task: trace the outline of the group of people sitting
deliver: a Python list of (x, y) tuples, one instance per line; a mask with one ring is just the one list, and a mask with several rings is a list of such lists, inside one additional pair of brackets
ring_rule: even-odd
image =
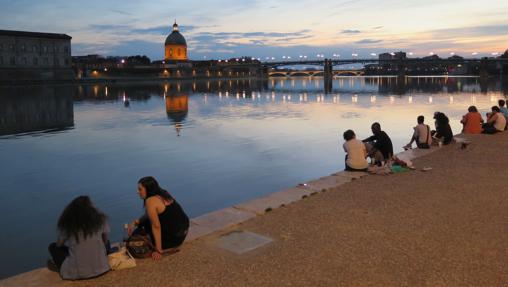
[[(58, 227), (59, 235), (57, 241), (49, 245), (49, 249), (52, 259), (49, 263), (50, 268), (59, 272), (62, 278), (71, 280), (92, 278), (102, 275), (110, 270), (107, 254), (111, 250), (108, 235), (110, 231), (107, 221), (107, 216), (95, 207), (88, 196), (78, 196), (63, 211), (58, 221)], [(134, 234), (147, 234), (154, 247), (151, 257), (155, 260), (159, 260), (163, 254), (172, 252), (182, 244), (186, 237), (189, 226), (189, 218), (175, 199), (165, 190), (161, 188), (154, 177), (143, 177), (138, 182), (138, 195), (142, 199), (145, 212), (141, 217), (133, 221), (128, 231), (129, 235)], [(381, 129), (381, 125), (375, 121), (371, 127), (373, 135), (361, 141), (356, 139), (355, 131), (349, 130), (345, 131), (343, 135), (345, 142), (343, 146), (346, 153), (345, 166), (347, 171), (366, 171), (369, 166), (367, 158), (371, 158), (371, 164), (381, 166), (392, 159), (394, 154), (392, 142), (388, 134)], [(437, 111), (434, 115), (435, 123), (435, 131), (426, 125), (424, 116), (418, 116), (416, 125), (410, 141), (404, 148), (409, 150), (414, 142), (419, 149), (427, 149), (434, 145), (448, 145), (454, 140), (448, 117), (443, 113)], [(508, 113), (504, 100), (499, 100), (499, 106), (492, 107), (485, 123), (475, 106), (469, 107), (468, 113), (462, 117), (463, 133), (472, 134), (484, 133), (489, 134), (500, 132), (506, 129)]]
[[(62, 278), (72, 280), (94, 278), (106, 273), (110, 270), (107, 254), (111, 251), (108, 235), (110, 231), (107, 221), (107, 216), (94, 206), (88, 196), (78, 196), (62, 212), (57, 225), (59, 234), (57, 241), (49, 245), (49, 251), (52, 259), (47, 263), (51, 270), (59, 272)], [(129, 235), (134, 234), (147, 234), (154, 247), (151, 257), (155, 260), (159, 260), (163, 254), (175, 251), (185, 240), (189, 226), (189, 218), (175, 199), (165, 190), (161, 188), (154, 177), (144, 177), (139, 180), (137, 189), (139, 197), (143, 200), (144, 212), (143, 216), (133, 221), (128, 231)]]
[(367, 161), (367, 157), (371, 158), (373, 164), (382, 165), (387, 161), (391, 159), (393, 155), (393, 146), (390, 138), (381, 128), (379, 123), (376, 122), (372, 124), (371, 128), (373, 135), (361, 141), (357, 140), (354, 131), (350, 130), (345, 131), (343, 135), (345, 142), (343, 146), (344, 150), (346, 153), (345, 166), (347, 171), (366, 171), (369, 165)]
[[(361, 141), (356, 139), (355, 131), (349, 130), (345, 131), (343, 135), (345, 142), (343, 148), (346, 153), (345, 166), (345, 171), (366, 171), (369, 166), (368, 158), (372, 159), (370, 164), (381, 166), (392, 159), (393, 155), (393, 146), (390, 137), (381, 128), (380, 123), (374, 122), (371, 127), (373, 135)], [(449, 145), (453, 140), (453, 134), (448, 117), (442, 112), (434, 112), (435, 130), (431, 130), (430, 126), (425, 123), (425, 119), (423, 115), (417, 116), (417, 124), (414, 128), (413, 134), (409, 143), (403, 147), (405, 150), (412, 148), (413, 143), (416, 143), (416, 147), (422, 149), (428, 149), (433, 145)], [(462, 132), (466, 134), (494, 134), (503, 131), (507, 128), (508, 116), (508, 109), (504, 100), (498, 100), (498, 106), (491, 107), (491, 112), (487, 113), (485, 122), (475, 106), (469, 106), (467, 114), (463, 116), (461, 122), (463, 126)]]
[(463, 133), (474, 134), (484, 133), (485, 134), (493, 134), (504, 131), (507, 127), (508, 113), (508, 109), (505, 100), (498, 100), (498, 106), (494, 106), (491, 108), (491, 112), (487, 113), (486, 116), (487, 121), (485, 122), (475, 106), (469, 106), (467, 114), (463, 116), (461, 122), (464, 126)]

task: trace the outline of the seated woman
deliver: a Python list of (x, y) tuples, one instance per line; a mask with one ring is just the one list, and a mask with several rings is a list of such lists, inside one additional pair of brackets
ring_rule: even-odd
[(102, 275), (110, 270), (105, 244), (108, 244), (107, 235), (110, 231), (104, 214), (94, 207), (88, 196), (80, 196), (75, 199), (65, 208), (58, 221), (58, 229), (60, 233), (57, 242), (50, 244), (49, 249), (54, 264), (63, 279), (68, 279), (72, 280), (93, 278)]
[(468, 109), (468, 114), (464, 115), (461, 121), (463, 125), (463, 130), (462, 132), (466, 134), (480, 134), (482, 131), (482, 126), (483, 120), (481, 114), (480, 114), (475, 106), (470, 106)]
[(368, 163), (366, 159), (367, 155), (365, 144), (360, 141), (356, 139), (355, 133), (351, 130), (346, 130), (343, 135), (345, 142), (343, 145), (344, 150), (346, 153), (345, 171), (366, 171), (368, 167)]
[(495, 106), (494, 105), (491, 109), (492, 113), (487, 114), (487, 123), (483, 124), (482, 129), (483, 129), (482, 133), (487, 134), (495, 134), (495, 133), (504, 131), (506, 127), (506, 119), (502, 113), (501, 112), (499, 107)]
[(176, 251), (178, 247), (182, 244), (186, 237), (189, 226), (189, 219), (183, 209), (167, 191), (161, 188), (155, 178), (150, 176), (141, 178), (138, 182), (138, 193), (141, 199), (143, 199), (145, 210), (145, 214), (141, 218), (134, 221), (133, 225), (138, 227), (133, 233), (145, 233), (149, 235), (155, 248), (152, 254), (152, 258), (156, 260), (160, 259), (162, 254)]
[(430, 132), (430, 128), (428, 125), (424, 124), (424, 117), (425, 116), (421, 115), (417, 117), (417, 121), (418, 125), (414, 127), (414, 132), (412, 137), (410, 141), (407, 145), (402, 148), (406, 149), (410, 149), (412, 145), (413, 142), (416, 142), (417, 147), (421, 149), (429, 149), (432, 142), (432, 138)]
[(449, 124), (449, 120), (447, 116), (443, 113), (439, 112), (434, 113), (435, 124), (436, 130), (431, 133), (436, 141), (441, 143), (445, 145), (447, 145), (451, 143), (453, 139), (453, 133), (450, 125)]

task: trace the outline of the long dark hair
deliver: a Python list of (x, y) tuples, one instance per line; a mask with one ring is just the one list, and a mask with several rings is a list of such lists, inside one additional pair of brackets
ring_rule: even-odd
[(107, 218), (106, 215), (93, 206), (92, 202), (88, 196), (79, 196), (72, 201), (63, 211), (58, 221), (58, 229), (67, 238), (74, 236), (77, 242), (79, 242), (79, 235), (82, 234), (85, 239), (89, 236), (91, 236), (101, 230), (105, 223)]
[(155, 178), (151, 176), (147, 176), (142, 178), (138, 181), (138, 184), (141, 184), (146, 190), (146, 196), (144, 200), (144, 202), (150, 197), (158, 195), (164, 199), (170, 200), (174, 200), (174, 199), (169, 193), (169, 192), (163, 189), (159, 186), (159, 184)]
[(448, 125), (449, 123), (449, 119), (444, 113), (440, 112), (436, 112), (434, 115), (434, 119), (436, 120), (436, 127), (438, 126), (442, 127)]

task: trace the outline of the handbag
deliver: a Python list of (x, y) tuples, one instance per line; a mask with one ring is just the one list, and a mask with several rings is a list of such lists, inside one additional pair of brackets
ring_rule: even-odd
[(146, 258), (151, 257), (151, 255), (155, 248), (154, 247), (148, 235), (134, 234), (127, 239), (126, 243), (126, 247), (130, 254), (135, 258)]
[(125, 269), (132, 268), (136, 267), (136, 262), (132, 255), (131, 255), (125, 247), (121, 247), (119, 251), (112, 253), (108, 255), (108, 260), (111, 270), (120, 270)]

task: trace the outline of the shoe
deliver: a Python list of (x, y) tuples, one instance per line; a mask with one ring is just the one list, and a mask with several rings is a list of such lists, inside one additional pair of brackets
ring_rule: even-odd
[(47, 261), (47, 268), (51, 271), (55, 272), (59, 272), (59, 270), (55, 263), (54, 264), (53, 260), (49, 259)]

